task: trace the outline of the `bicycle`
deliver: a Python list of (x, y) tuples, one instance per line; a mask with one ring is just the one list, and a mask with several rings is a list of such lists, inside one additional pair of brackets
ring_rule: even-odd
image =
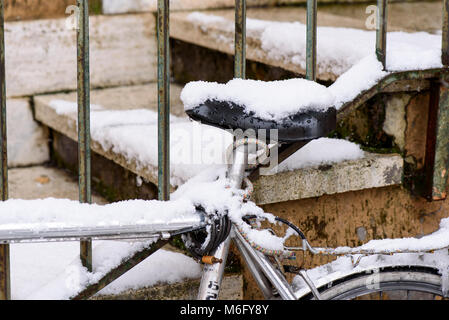
[[(391, 298), (448, 298), (449, 244), (416, 250), (400, 247), (379, 249), (349, 248), (317, 248), (312, 246), (299, 228), (286, 220), (266, 214), (242, 214), (240, 221), (235, 212), (241, 210), (252, 212), (257, 208), (250, 200), (252, 185), (247, 176), (255, 167), (266, 164), (271, 151), (275, 148), (296, 143), (302, 144), (325, 135), (335, 128), (336, 111), (333, 107), (323, 111), (302, 111), (279, 122), (267, 121), (246, 113), (243, 107), (228, 101), (208, 100), (185, 112), (194, 120), (225, 129), (238, 129), (229, 153), (233, 160), (227, 171), (224, 188), (235, 195), (234, 216), (230, 212), (224, 211), (212, 214), (200, 205), (196, 206), (196, 212), (188, 217), (180, 218), (168, 222), (133, 225), (94, 227), (48, 227), (38, 231), (30, 229), (0, 229), (0, 243), (47, 241), (67, 241), (91, 239), (115, 240), (120, 239), (141, 239), (166, 240), (180, 234), (190, 254), (204, 265), (198, 296), (202, 300), (218, 300), (230, 243), (234, 242), (254, 279), (266, 299), (356, 299), (376, 293), (382, 296), (387, 293)], [(285, 225), (303, 241), (301, 247), (272, 248), (255, 240), (248, 233), (259, 228), (262, 220)], [(284, 259), (293, 259), (296, 251), (300, 251), (342, 257), (332, 262), (308, 271), (299, 267), (283, 264)], [(241, 130), (268, 130), (274, 128), (278, 139), (274, 144), (270, 135), (264, 140), (246, 134)], [(287, 281), (285, 273), (293, 273), (295, 277), (291, 284)], [(270, 228), (258, 232), (275, 233)]]

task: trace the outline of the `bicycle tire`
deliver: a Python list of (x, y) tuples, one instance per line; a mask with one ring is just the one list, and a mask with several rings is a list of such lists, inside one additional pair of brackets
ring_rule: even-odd
[[(442, 278), (437, 269), (431, 267), (415, 266), (395, 266), (391, 267), (386, 267), (358, 273), (339, 279), (333, 281), (323, 285), (318, 289), (323, 300), (350, 300), (368, 298), (373, 299), (376, 294), (383, 301), (387, 299), (395, 300), (410, 299), (408, 300), (444, 299), (444, 295), (442, 289)], [(301, 298), (303, 299), (315, 299), (311, 293)], [(371, 285), (370, 282), (376, 276), (376, 283)]]

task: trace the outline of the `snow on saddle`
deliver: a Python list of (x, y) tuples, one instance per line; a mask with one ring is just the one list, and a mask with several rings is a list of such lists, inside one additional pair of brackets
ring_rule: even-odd
[(328, 135), (336, 126), (336, 110), (333, 106), (334, 98), (325, 87), (315, 82), (303, 79), (294, 79), (268, 82), (253, 80), (234, 79), (225, 84), (199, 81), (188, 83), (182, 91), (181, 96), (187, 115), (195, 121), (225, 129), (259, 130), (277, 129), (278, 142), (292, 143), (298, 141), (307, 141)]

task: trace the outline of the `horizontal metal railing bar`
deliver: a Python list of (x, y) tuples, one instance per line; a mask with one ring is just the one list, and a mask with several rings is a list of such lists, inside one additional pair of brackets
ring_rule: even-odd
[(129, 225), (113, 227), (107, 226), (86, 227), (52, 228), (37, 231), (32, 229), (20, 229), (0, 230), (0, 243), (4, 244), (9, 243), (26, 243), (64, 241), (74, 241), (87, 239), (102, 240), (118, 240), (141, 239), (159, 238), (165, 234), (172, 236), (182, 233), (188, 232), (205, 227), (205, 222), (199, 215), (198, 218), (189, 219), (182, 222), (148, 224), (144, 225)]

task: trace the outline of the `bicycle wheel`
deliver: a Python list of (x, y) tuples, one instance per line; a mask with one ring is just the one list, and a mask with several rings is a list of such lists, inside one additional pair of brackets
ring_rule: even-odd
[[(395, 267), (386, 267), (354, 274), (328, 283), (318, 288), (322, 299), (327, 300), (379, 299), (386, 300), (401, 300), (406, 299), (412, 300), (445, 299), (442, 290), (442, 278), (437, 269), (429, 267), (417, 266), (399, 266)], [(313, 295), (309, 294), (303, 297), (305, 299), (313, 299)]]

